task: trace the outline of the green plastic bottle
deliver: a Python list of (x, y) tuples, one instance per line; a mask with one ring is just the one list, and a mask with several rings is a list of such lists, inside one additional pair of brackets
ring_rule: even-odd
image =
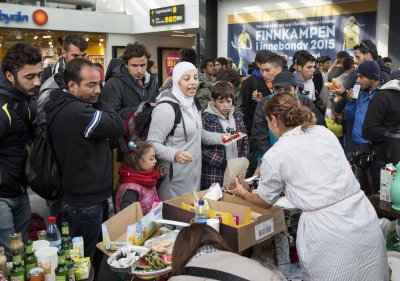
[(37, 267), (37, 260), (33, 252), (33, 245), (32, 247), (33, 242), (30, 240), (28, 240), (26, 244), (26, 250), (25, 263), (24, 261), (25, 267), (25, 272), (26, 280), (30, 279), (29, 278), (29, 272), (32, 268)]
[(69, 227), (68, 222), (64, 222), (62, 223), (61, 234), (61, 247), (62, 250), (64, 245), (68, 245), (69, 248), (72, 248), (72, 238), (70, 236), (69, 231)]
[(72, 260), (70, 256), (70, 247), (67, 246), (69, 245), (64, 245), (63, 248), (63, 250), (65, 254), (65, 263), (68, 269), (69, 275), (68, 273), (69, 279), (69, 281), (74, 281), (76, 280), (75, 273), (75, 264)]
[(10, 271), (9, 280), (12, 281), (25, 281), (25, 270), (23, 265), (22, 264), (21, 256), (20, 251), (16, 250), (18, 251), (14, 251), (12, 254), (13, 265)]
[(396, 175), (394, 179), (391, 184), (391, 191), (390, 189), (392, 204), (392, 208), (396, 210), (400, 211), (400, 161), (396, 166)]
[(68, 269), (65, 263), (65, 258), (64, 253), (61, 249), (58, 253), (58, 265), (56, 269), (55, 268), (56, 281), (68, 281)]

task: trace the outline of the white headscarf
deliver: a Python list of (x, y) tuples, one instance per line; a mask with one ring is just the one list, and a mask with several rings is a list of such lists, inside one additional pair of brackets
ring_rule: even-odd
[(176, 64), (173, 70), (173, 74), (172, 76), (173, 82), (172, 93), (179, 101), (183, 106), (184, 107), (189, 109), (191, 108), (194, 101), (193, 97), (188, 97), (184, 95), (178, 83), (181, 78), (186, 71), (191, 70), (195, 70), (197, 71), (196, 67), (191, 63), (187, 62), (178, 62), (180, 63)]

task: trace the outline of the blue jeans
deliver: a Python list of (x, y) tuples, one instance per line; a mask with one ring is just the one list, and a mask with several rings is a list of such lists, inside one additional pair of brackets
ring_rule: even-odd
[(60, 211), (60, 215), (62, 222), (67, 221), (69, 225), (71, 237), (82, 236), (84, 241), (84, 253), (85, 257), (90, 257), (91, 261), (93, 261), (94, 254), (101, 230), (101, 227), (103, 215), (103, 210), (102, 203), (84, 207), (72, 206), (63, 202), (62, 201)]
[(24, 194), (17, 197), (9, 198), (0, 198), (0, 245), (4, 246), (8, 255), (9, 251), (10, 234), (17, 232), (21, 232), (24, 243), (28, 238), (28, 223), (31, 217), (31, 210), (29, 198), (26, 192)]

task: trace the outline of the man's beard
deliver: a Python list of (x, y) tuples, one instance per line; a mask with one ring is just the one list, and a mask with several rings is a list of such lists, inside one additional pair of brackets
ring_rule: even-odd
[[(29, 97), (36, 95), (37, 95), (38, 92), (40, 87), (36, 86), (34, 88), (28, 89), (24, 89), (19, 82), (17, 77), (15, 75), (15, 81), (13, 87), (14, 88), (19, 92), (24, 95), (24, 96)], [(33, 92), (33, 94), (30, 93)]]

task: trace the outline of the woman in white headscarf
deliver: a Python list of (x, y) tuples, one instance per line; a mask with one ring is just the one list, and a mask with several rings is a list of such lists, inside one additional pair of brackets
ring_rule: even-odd
[[(199, 84), (197, 68), (189, 62), (180, 62), (174, 67), (173, 74), (173, 89), (162, 92), (157, 101), (157, 105), (152, 113), (152, 119), (148, 134), (147, 141), (151, 143), (155, 149), (157, 158), (160, 160), (159, 165), (167, 172), (158, 189), (158, 193), (161, 200), (166, 200), (177, 197), (188, 192), (200, 190), (200, 182), (202, 162), (202, 158), (201, 143), (209, 145), (221, 143), (223, 134), (208, 132), (202, 129), (202, 124), (200, 112), (195, 103), (194, 98)], [(178, 103), (182, 118), (171, 135), (174, 126), (175, 120), (175, 111), (173, 106), (169, 102)]]

